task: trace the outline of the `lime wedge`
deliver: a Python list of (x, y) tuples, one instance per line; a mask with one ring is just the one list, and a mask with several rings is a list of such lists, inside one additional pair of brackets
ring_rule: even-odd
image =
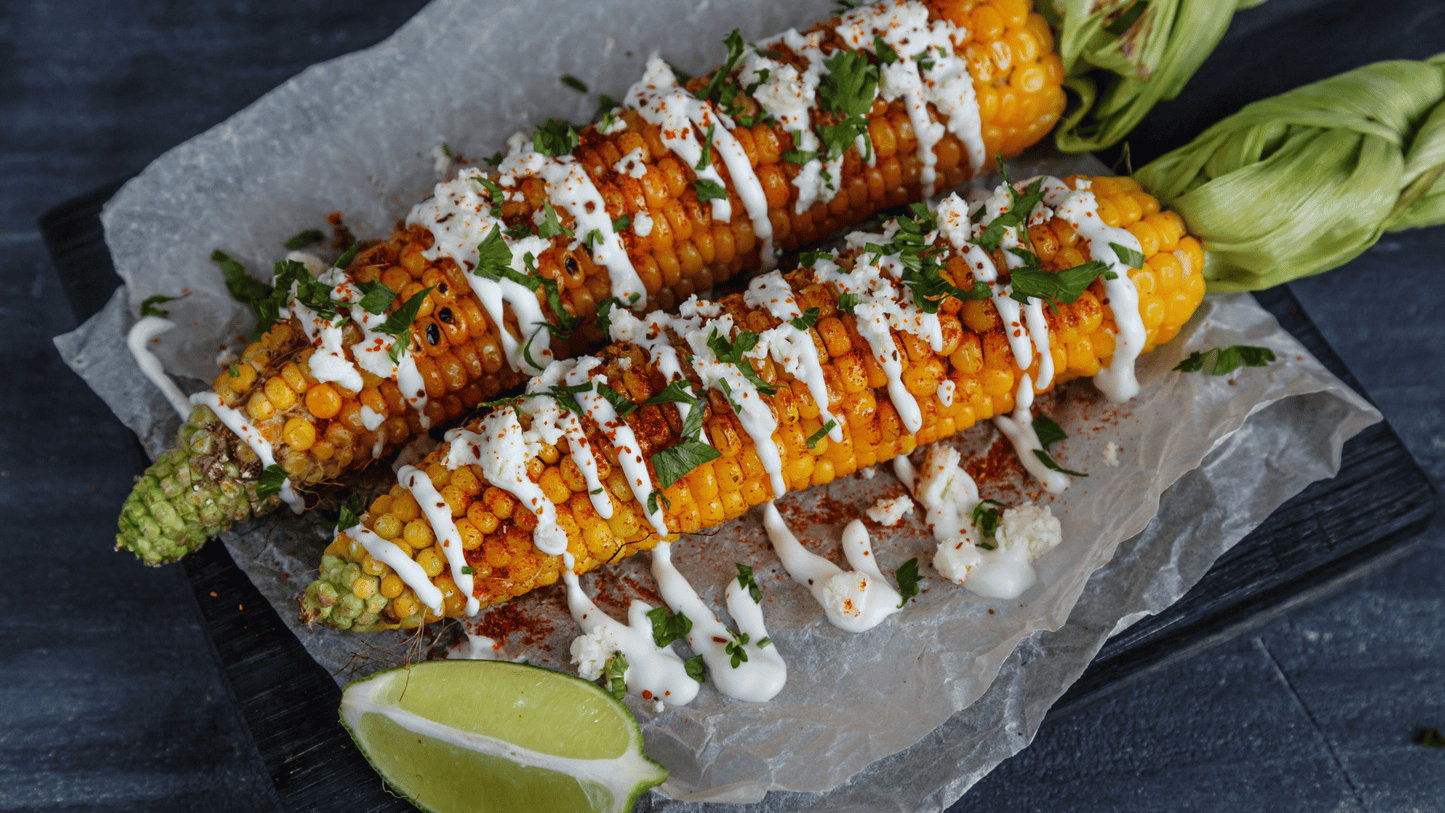
[(596, 685), (567, 674), (527, 665), (492, 661), (427, 661), (380, 672), (352, 682), (344, 690), (340, 712), (341, 720), (366, 758), (396, 792), (426, 811), (536, 811), (546, 813), (597, 811), (627, 813), (641, 794), (666, 779), (667, 770), (644, 755), (640, 728), (628, 708)]

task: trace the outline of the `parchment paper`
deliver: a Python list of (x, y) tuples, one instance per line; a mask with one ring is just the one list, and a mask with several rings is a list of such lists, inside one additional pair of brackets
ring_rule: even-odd
[[(677, 544), (675, 561), (714, 608), (736, 561), (753, 565), (763, 589), (771, 635), (789, 663), (789, 685), (771, 704), (740, 704), (706, 687), (692, 705), (660, 713), (632, 697), (652, 754), (673, 771), (664, 794), (688, 802), (762, 802), (758, 809), (940, 809), (1030, 739), (1047, 708), (1087, 664), (1108, 634), (1176, 600), (1224, 550), (1306, 484), (1336, 471), (1342, 442), (1380, 416), (1328, 373), (1247, 296), (1210, 300), (1176, 341), (1140, 361), (1143, 394), (1122, 408), (1104, 403), (1087, 383), (1073, 385), (1043, 405), (1072, 435), (1054, 450), (1063, 466), (1087, 472), (1060, 498), (1041, 497), (1063, 521), (1065, 543), (1036, 563), (1041, 582), (1014, 602), (983, 600), (939, 578), (929, 565), (933, 547), (916, 515), (890, 530), (871, 525), (877, 559), (887, 573), (914, 555), (923, 563), (924, 593), (899, 615), (862, 636), (832, 629), (807, 593), (789, 580), (768, 548), (756, 512)], [(125, 286), (92, 321), (56, 341), (63, 355), (156, 455), (178, 422), (137, 372), (122, 340), (140, 301), (153, 293), (191, 293), (168, 306), (182, 327), (161, 339), (161, 357), (191, 390), (218, 374), (215, 355), (249, 331), (207, 255), (219, 247), (260, 270), (285, 254), (280, 242), (340, 209), (358, 235), (380, 235), (437, 181), (432, 150), (444, 142), (461, 155), (490, 155), (511, 131), (551, 114), (584, 120), (595, 104), (557, 82), (564, 72), (619, 97), (653, 47), (684, 69), (702, 70), (721, 58), (719, 39), (736, 26), (750, 39), (823, 17), (829, 5), (628, 3), (627, 8), (438, 0), (381, 46), (309, 69), (220, 126), (164, 155), (108, 203), (104, 217), (108, 242)], [(342, 679), (385, 663), (407, 647), (395, 637), (304, 630), (294, 623), (296, 597), (314, 573), (326, 520), (316, 517), (266, 520), (223, 535), (234, 556), (318, 660)], [(870, 480), (857, 476), (781, 500), (780, 509), (810, 548), (836, 558), (842, 524), (902, 487), (886, 472)], [(505, 640), (500, 654), (559, 667), (576, 629), (565, 616), (560, 591), (551, 588), (524, 599), (530, 628)], [(1237, 343), (1269, 346), (1281, 361), (1224, 378), (1168, 372), (1189, 350)], [(616, 617), (632, 595), (655, 600), (644, 554), (582, 581)], [(984, 495), (1014, 503), (1042, 496), (1017, 471), (985, 482)], [(957, 441), (971, 455), (986, 453), (997, 433), (981, 427)], [(653, 795), (644, 806), (672, 810), (697, 806)], [(1118, 443), (1120, 466), (1106, 465), (1104, 446)]]

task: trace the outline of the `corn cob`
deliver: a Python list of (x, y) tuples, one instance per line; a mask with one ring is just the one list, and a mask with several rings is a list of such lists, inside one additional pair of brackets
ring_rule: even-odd
[[(848, 306), (861, 289), (881, 290), (868, 271), (891, 264), (858, 247), (782, 277), (764, 275), (747, 293), (685, 306), (680, 320), (654, 314), (649, 329), (613, 324), (613, 336), (630, 335), (579, 367), (584, 378), (551, 376), (531, 392), (554, 394), (538, 409), (528, 398), (517, 414), (542, 436), (511, 476), (498, 476), (487, 445), (467, 432), (490, 433), (512, 419), (506, 407), (469, 424), (388, 493), (374, 499), (358, 526), (338, 532), (302, 600), (302, 619), (360, 631), (417, 624), (470, 613), (557, 581), (563, 565), (562, 544), (579, 573), (652, 547), (664, 538), (717, 525), (785, 492), (825, 483), (1013, 410), (1022, 385), (1041, 393), (1068, 379), (1117, 370), (1132, 323), (1142, 329), (1135, 355), (1173, 337), (1203, 299), (1203, 250), (1179, 219), (1127, 178), (1098, 178), (1089, 183), (1097, 205), (1079, 218), (1077, 199), (1065, 198), (1051, 217), (1028, 220), (1027, 241), (1046, 273), (1070, 269), (1109, 251), (1096, 243), (1106, 240), (1137, 248), (1144, 261), (1125, 272), (1138, 301), (1137, 313), (1115, 312), (1109, 303), (1127, 299), (1100, 276), (1073, 300), (1039, 312), (1047, 324), (1048, 350), (1020, 366), (1011, 336), (1025, 331), (1000, 319), (1000, 289), (991, 298), (940, 297), (919, 285), (890, 288), (906, 324), (931, 325), (923, 300), (936, 305), (937, 334), (877, 327), (879, 295)], [(823, 396), (807, 368), (793, 363), (791, 375), (772, 353), (738, 365), (730, 386), (721, 386), (694, 333), (681, 336), (688, 315), (724, 329), (705, 341), (717, 357), (784, 326), (775, 304), (791, 296), (794, 312), (815, 320), (800, 332), (816, 355)], [(912, 251), (927, 269), (930, 256), (950, 293), (968, 293), (987, 279), (979, 252), (964, 247), (947, 230), (970, 227), (967, 211), (946, 202), (938, 211), (939, 236)], [(579, 434), (546, 433), (545, 405), (584, 387), (555, 387), (558, 381), (604, 382), (618, 391), (612, 403), (637, 407), (619, 421), (583, 403), (586, 449), (575, 455)], [(688, 409), (703, 409), (702, 427), (716, 456), (663, 477), (668, 450), (700, 446), (681, 411), (664, 394), (682, 381), (708, 388)], [(760, 399), (776, 428), (764, 439), (749, 428), (750, 397)], [(679, 375), (661, 343), (695, 355)], [(985, 260), (1001, 270), (1009, 261), (1008, 240), (993, 247)], [(848, 243), (902, 241), (899, 230)], [(1075, 226), (1092, 216), (1115, 232)], [(1014, 267), (1008, 284), (1022, 286), (1024, 270)], [(985, 211), (1000, 215), (1008, 208), (996, 198)], [(807, 347), (789, 352), (806, 363)], [(760, 381), (749, 394), (742, 380)]]
[[(580, 350), (600, 337), (589, 324), (599, 303), (610, 297), (666, 308), (741, 271), (773, 263), (770, 242), (779, 250), (795, 248), (931, 191), (935, 181), (952, 186), (985, 168), (980, 156), (1012, 155), (1044, 136), (1063, 109), (1062, 72), (1047, 25), (1025, 0), (886, 2), (879, 10), (925, 9), (929, 24), (951, 23), (954, 58), (965, 62), (977, 103), (978, 143), (969, 151), (935, 104), (915, 108), (942, 134), (931, 147), (916, 133), (907, 95), (887, 101), (872, 87), (873, 100), (859, 124), (867, 134), (869, 161), (851, 145), (836, 165), (835, 192), (804, 206), (798, 176), (822, 159), (801, 157), (792, 130), (741, 89), (742, 70), (733, 61), (710, 77), (696, 77), (686, 86), (694, 95), (736, 84), (727, 106), (738, 119), (734, 122), (707, 101), (689, 128), (707, 129), (709, 161), (679, 161), (673, 134), (656, 122), (668, 88), (641, 84), (631, 94), (641, 109), (624, 109), (603, 127), (543, 130), (573, 149), (564, 157), (538, 137), (530, 150), (521, 143), (490, 177), (469, 169), (414, 210), (407, 227), (358, 256), (347, 270), (354, 282), (381, 282), (400, 294), (397, 304), (430, 289), (409, 332), (426, 397), (403, 396), (395, 382), (363, 371), (362, 389), (316, 379), (307, 361), (316, 343), (299, 318), (275, 326), (212, 386), (220, 407), (240, 410), (270, 445), (289, 486), (309, 487), (333, 479), (388, 452), (539, 370), (550, 356)], [(122, 510), (116, 546), (130, 549), (149, 565), (176, 559), (233, 522), (274, 509), (280, 500), (256, 495), (264, 468), (254, 445), (240, 442), (212, 409), (202, 404), (188, 418), (177, 445), (143, 475)], [(839, 53), (855, 45), (876, 50), (864, 10), (822, 23), (793, 39), (770, 43), (772, 58), (803, 71), (825, 51)], [(513, 256), (530, 247), (534, 259), (510, 264), (533, 292), (490, 307), (471, 292), (488, 226), (513, 234)], [(719, 203), (703, 204), (698, 181), (710, 171), (720, 180), (731, 217), (719, 218)], [(564, 190), (590, 186), (606, 209), (602, 229), (584, 229), (588, 200)], [(819, 122), (838, 122), (846, 111), (809, 112)], [(745, 160), (735, 165), (721, 159), (730, 141)], [(542, 242), (516, 241), (519, 226)], [(576, 319), (585, 323), (569, 336), (563, 328)], [(611, 239), (627, 259), (606, 252)]]

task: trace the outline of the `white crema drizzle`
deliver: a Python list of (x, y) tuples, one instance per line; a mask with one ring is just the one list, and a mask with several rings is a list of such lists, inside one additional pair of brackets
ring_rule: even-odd
[(854, 520), (845, 527), (842, 538), (844, 552), (852, 571), (844, 571), (825, 558), (812, 553), (801, 545), (770, 500), (764, 508), (763, 523), (774, 549), (786, 570), (794, 581), (808, 589), (823, 609), (830, 623), (847, 632), (862, 632), (872, 628), (901, 609), (902, 597), (880, 572), (873, 558), (867, 530), (861, 521)]
[[(712, 182), (725, 189), (726, 185), (713, 160), (720, 158), (728, 170), (739, 198), (761, 243), (760, 260), (766, 270), (777, 263), (772, 246), (773, 233), (765, 194), (746, 153), (729, 131), (736, 125), (710, 102), (694, 96), (679, 85), (675, 74), (665, 61), (655, 54), (648, 59), (644, 76), (630, 88), (625, 98), (625, 104), (634, 109), (646, 122), (659, 126), (662, 142), (686, 165), (693, 168), (699, 180)], [(709, 201), (712, 220), (727, 222), (732, 218), (731, 200), (723, 196)], [(704, 164), (704, 146), (698, 135), (706, 137), (711, 128), (711, 159)]]
[(156, 337), (174, 328), (174, 323), (160, 316), (144, 316), (133, 325), (127, 334), (127, 346), (141, 371), (161, 392), (183, 422), (187, 420), (191, 409), (190, 403), (182, 392), (165, 372), (161, 363), (148, 346)]
[(786, 683), (787, 673), (786, 663), (770, 640), (765, 647), (757, 644), (769, 638), (760, 605), (734, 578), (726, 589), (726, 606), (740, 633), (748, 635), (748, 643), (739, 645), (749, 658), (734, 667), (726, 646), (736, 640), (729, 629), (721, 623), (683, 576), (671, 563), (671, 542), (660, 542), (652, 551), (652, 571), (664, 600), (674, 611), (686, 614), (693, 623), (687, 639), (692, 649), (703, 657), (715, 686), (725, 695), (748, 702), (766, 702), (778, 694)]

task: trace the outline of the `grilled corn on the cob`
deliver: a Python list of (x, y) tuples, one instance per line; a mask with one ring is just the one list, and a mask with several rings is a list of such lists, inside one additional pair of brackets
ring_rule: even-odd
[[(826, 482), (1011, 411), (1022, 386), (1040, 393), (1070, 378), (1094, 375), (1107, 395), (1129, 398), (1134, 357), (1173, 337), (1201, 302), (1203, 252), (1176, 214), (1164, 211), (1130, 179), (1068, 179), (997, 193), (974, 212), (953, 197), (932, 216), (900, 221), (881, 235), (851, 236), (847, 252), (790, 273), (755, 279), (746, 294), (684, 305), (680, 318), (656, 313), (642, 320), (614, 311), (613, 344), (596, 358), (560, 363), (529, 387), (529, 396), (449, 434), (449, 441), (372, 503), (358, 525), (338, 533), (302, 601), (304, 619), (361, 631), (469, 614), (558, 580), (566, 550), (579, 573), (652, 546), (671, 535), (715, 526), (789, 490)], [(1008, 297), (1050, 283), (1055, 312), (1036, 296)]]
[[(611, 298), (638, 308), (645, 302), (666, 308), (743, 270), (772, 265), (776, 251), (799, 247), (889, 207), (976, 175), (994, 155), (1013, 155), (1045, 135), (1062, 111), (1061, 70), (1047, 26), (1025, 0), (889, 0), (749, 49), (729, 41), (729, 63), (678, 88), (673, 71), (658, 59), (628, 95), (628, 105), (580, 132), (551, 121), (529, 142), (520, 139), (493, 174), (467, 169), (414, 209), (404, 229), (365, 250), (332, 283), (381, 283), (398, 294), (392, 311), (421, 295), (401, 365), (359, 363), (391, 345), (356, 325), (367, 320), (334, 290), (323, 294), (322, 315), (299, 308), (250, 347), (191, 414), (177, 445), (143, 475), (123, 508), (117, 542), (151, 565), (174, 560), (237, 520), (275, 508), (274, 487), (297, 509), (303, 499), (293, 491), (337, 478), (541, 370), (554, 355), (581, 349), (598, 336), (590, 324), (599, 304)], [(338, 333), (332, 324), (338, 311), (354, 319)]]

